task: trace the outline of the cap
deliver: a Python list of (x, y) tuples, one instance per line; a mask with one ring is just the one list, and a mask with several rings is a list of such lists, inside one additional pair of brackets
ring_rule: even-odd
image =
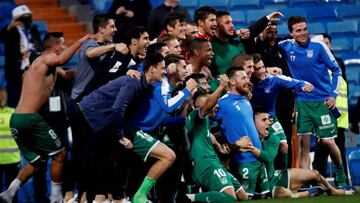
[(18, 6), (12, 10), (12, 17), (13, 19), (25, 14), (32, 14), (32, 13), (29, 8), (25, 5), (22, 5)]

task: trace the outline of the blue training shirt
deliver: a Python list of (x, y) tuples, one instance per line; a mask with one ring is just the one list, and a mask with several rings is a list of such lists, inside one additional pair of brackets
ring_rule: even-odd
[[(289, 69), (293, 78), (310, 82), (314, 86), (314, 90), (310, 93), (300, 92), (297, 95), (297, 99), (301, 101), (323, 101), (330, 96), (336, 98), (340, 84), (339, 80), (341, 79), (341, 70), (332, 54), (326, 45), (320, 41), (311, 40), (305, 45), (301, 46), (296, 43), (294, 39), (290, 39), (279, 42), (278, 46), (284, 50)], [(333, 74), (332, 81), (330, 77), (328, 70), (329, 68)]]
[[(253, 144), (256, 148), (262, 149), (261, 142), (253, 118), (253, 113), (252, 108), (249, 101), (243, 96), (230, 93), (226, 93), (223, 97), (219, 99), (218, 103), (219, 107), (216, 115), (216, 119), (218, 120), (222, 133), (227, 139), (230, 144), (233, 144), (243, 136), (248, 136), (251, 140)], [(235, 163), (244, 163), (258, 161), (258, 159), (250, 152), (242, 152), (238, 151), (233, 153), (232, 161)]]
[(304, 85), (305, 87), (305, 82), (282, 75), (277, 76), (273, 76), (269, 74), (267, 74), (265, 80), (259, 82), (254, 84), (252, 93), (252, 97), (250, 101), (252, 105), (253, 108), (259, 108), (259, 107), (267, 112), (274, 118), (275, 118), (275, 112), (276, 98), (280, 87), (291, 88), (295, 88), (296, 92), (302, 91), (301, 89)]
[(190, 94), (190, 92), (186, 87), (181, 91), (179, 91), (177, 95), (171, 98), (171, 87), (166, 77), (161, 83), (154, 83), (152, 88), (151, 88), (145, 92), (143, 97), (136, 107), (136, 110), (127, 125), (127, 127), (133, 128), (140, 129), (146, 132), (151, 132), (156, 128), (164, 121), (168, 114), (174, 111), (179, 108)]

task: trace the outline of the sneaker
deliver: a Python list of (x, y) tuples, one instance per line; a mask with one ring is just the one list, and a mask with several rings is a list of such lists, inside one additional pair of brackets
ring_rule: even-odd
[(298, 192), (301, 192), (308, 191), (310, 196), (319, 196), (325, 192), (325, 189), (319, 186), (314, 186), (310, 188), (302, 188), (298, 189)]
[(0, 203), (7, 203), (12, 202), (13, 198), (13, 196), (9, 195), (9, 194), (8, 190), (5, 191), (0, 194)]
[(345, 195), (353, 195), (357, 192), (355, 188), (351, 186), (346, 186), (342, 187), (339, 189), (343, 189), (345, 193)]

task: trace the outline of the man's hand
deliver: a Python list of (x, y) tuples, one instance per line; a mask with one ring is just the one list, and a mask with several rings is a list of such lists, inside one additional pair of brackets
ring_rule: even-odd
[(192, 78), (190, 79), (186, 82), (186, 87), (191, 93), (197, 86), (197, 82), (193, 79)]
[(273, 20), (279, 20), (277, 18), (285, 16), (280, 12), (273, 12), (266, 16), (268, 18), (266, 19)]
[(242, 39), (247, 39), (251, 36), (249, 35), (251, 34), (249, 29), (240, 29), (236, 31), (236, 34)]
[(130, 69), (130, 70), (127, 71), (126, 75), (130, 76), (132, 78), (137, 78), (139, 81), (141, 78), (141, 73), (138, 71)]
[(238, 140), (235, 143), (235, 145), (239, 147), (244, 149), (248, 148), (248, 147), (253, 145), (252, 142), (248, 136), (244, 136), (242, 137)]
[(119, 142), (121, 144), (126, 148), (124, 149), (132, 149), (133, 147), (133, 146), (132, 142), (128, 139), (124, 137), (125, 138), (120, 139)]
[(218, 152), (222, 153), (220, 154), (226, 154), (224, 155), (229, 154), (230, 154), (231, 150), (228, 144), (222, 144), (222, 145), (217, 142), (216, 141), (215, 146)]
[(277, 67), (267, 67), (266, 70), (268, 73), (274, 76), (278, 75), (282, 75), (282, 69), (281, 69)]
[(330, 109), (334, 109), (335, 108), (336, 100), (336, 99), (332, 97), (328, 97), (325, 101), (325, 105)]
[(127, 54), (129, 50), (126, 44), (122, 43), (119, 43), (115, 44), (115, 50), (118, 52), (120, 52), (125, 55)]
[(314, 87), (311, 83), (307, 82), (304, 83), (306, 84), (302, 87), (302, 91), (307, 92), (311, 92), (314, 88)]
[(229, 79), (227, 75), (224, 74), (220, 76), (220, 86), (222, 86), (224, 88), (228, 87)]

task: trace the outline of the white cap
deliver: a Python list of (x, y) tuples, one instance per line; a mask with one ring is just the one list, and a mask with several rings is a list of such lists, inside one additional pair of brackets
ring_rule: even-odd
[(22, 5), (18, 6), (12, 10), (12, 17), (13, 19), (18, 17), (22, 15), (28, 14), (32, 14), (32, 13), (29, 8), (25, 5)]

